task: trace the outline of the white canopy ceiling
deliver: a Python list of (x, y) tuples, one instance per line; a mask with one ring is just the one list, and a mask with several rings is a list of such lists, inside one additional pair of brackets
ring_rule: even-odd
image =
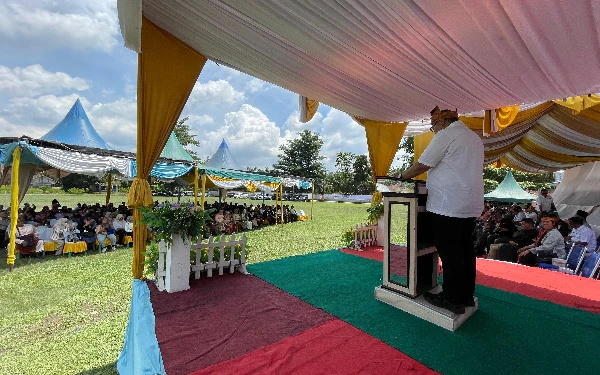
[[(523, 103), (531, 103), (600, 91), (600, 0), (465, 0), (450, 2), (435, 0), (364, 0), (360, 1), (292, 0), (201, 0), (144, 0), (142, 8), (145, 17), (210, 59), (354, 115), (375, 120), (392, 121), (419, 120), (427, 117), (434, 106), (453, 108), (465, 113)], [(126, 46), (139, 50), (139, 10), (133, 1), (119, 0), (119, 14)]]

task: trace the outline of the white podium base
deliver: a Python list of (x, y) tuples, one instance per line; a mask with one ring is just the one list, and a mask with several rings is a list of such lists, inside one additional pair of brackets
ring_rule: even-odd
[[(388, 304), (420, 318), (428, 321), (441, 327), (451, 331), (455, 331), (478, 309), (478, 299), (475, 298), (475, 307), (466, 307), (465, 314), (455, 314), (447, 310), (435, 306), (426, 301), (422, 295), (413, 299), (385, 288), (379, 286), (375, 288), (375, 298), (380, 301)], [(430, 291), (433, 293), (439, 293), (442, 287), (438, 286)]]

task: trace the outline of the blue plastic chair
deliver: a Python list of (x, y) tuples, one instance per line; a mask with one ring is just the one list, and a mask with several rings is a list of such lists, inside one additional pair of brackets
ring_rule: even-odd
[(566, 263), (566, 268), (572, 270), (574, 274), (578, 273), (582, 264), (586, 250), (586, 247), (582, 245), (574, 245), (571, 249), (567, 256)]
[(581, 270), (580, 276), (588, 278), (594, 278), (597, 273), (600, 266), (600, 253), (593, 253), (587, 257), (583, 263)]

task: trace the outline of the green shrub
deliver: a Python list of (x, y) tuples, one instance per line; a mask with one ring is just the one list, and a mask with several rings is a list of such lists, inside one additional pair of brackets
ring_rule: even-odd
[(355, 229), (351, 229), (344, 232), (343, 231), (342, 238), (342, 243), (343, 247), (349, 248), (353, 246), (355, 238)]
[(71, 188), (66, 192), (69, 194), (75, 194), (80, 195), (85, 193), (85, 191), (84, 189), (76, 188)]
[(376, 202), (376, 203), (372, 205), (367, 209), (368, 215), (368, 222), (374, 224), (376, 224), (379, 219), (379, 218), (383, 216), (384, 208), (383, 204), (380, 202)]

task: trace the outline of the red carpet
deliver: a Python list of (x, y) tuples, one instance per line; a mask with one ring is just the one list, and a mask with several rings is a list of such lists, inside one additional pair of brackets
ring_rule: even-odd
[[(596, 313), (600, 313), (600, 282), (596, 280), (583, 278), (533, 267), (522, 266), (510, 263), (483, 259), (477, 259), (477, 284), (519, 294), (526, 296)], [(380, 261), (383, 261), (383, 247), (373, 246), (360, 252), (352, 249), (340, 249), (345, 253)]]
[(428, 375), (439, 374), (381, 341), (340, 320), (336, 319), (297, 335), (247, 354), (241, 357), (214, 365), (206, 369), (195, 371), (190, 375), (243, 375), (276, 374), (312, 375), (317, 374), (402, 374)]
[(185, 374), (224, 361), (232, 359), (299, 333), (333, 319), (332, 316), (273, 286), (254, 276), (235, 273), (192, 281), (190, 290), (171, 294), (158, 291), (153, 283), (149, 283), (152, 303), (156, 319), (156, 333), (166, 370), (169, 375)]

